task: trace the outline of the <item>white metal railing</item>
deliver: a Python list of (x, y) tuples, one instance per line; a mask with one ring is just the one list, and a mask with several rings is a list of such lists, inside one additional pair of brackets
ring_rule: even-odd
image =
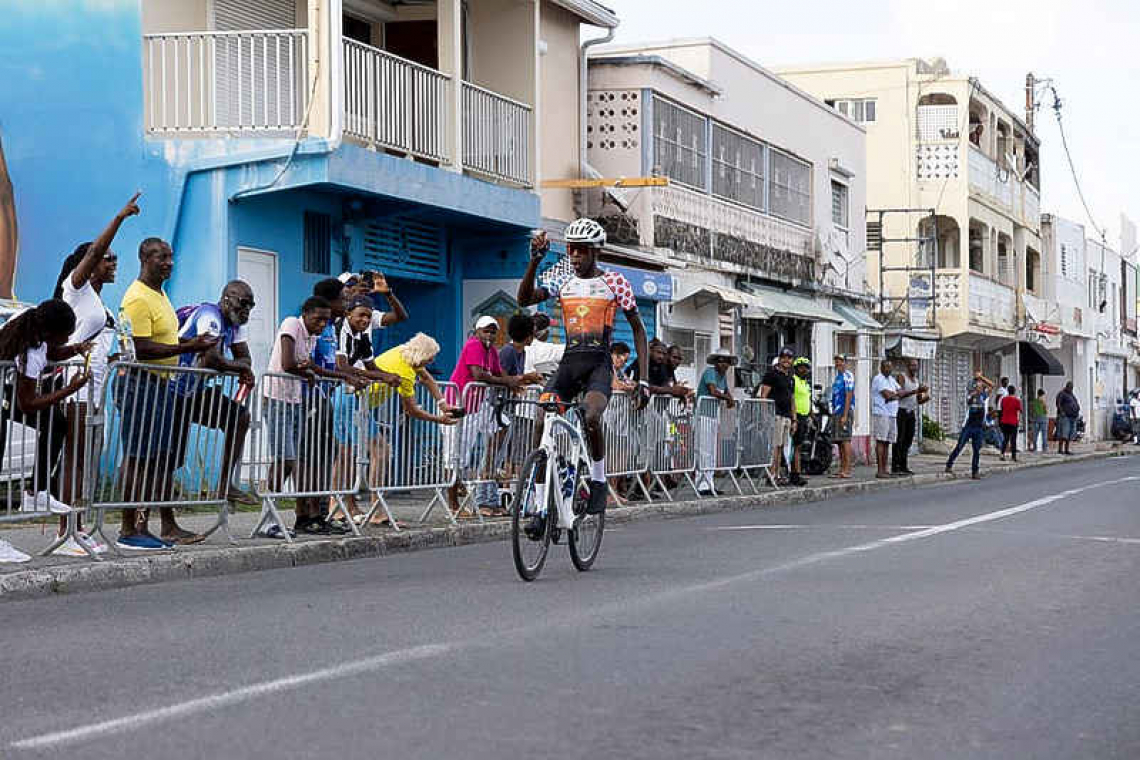
[(146, 128), (149, 133), (267, 132), (296, 130), (302, 126), (308, 101), (307, 54), (307, 30), (260, 30), (256, 31), (196, 32), (145, 35), (143, 56)]
[(449, 77), (436, 70), (346, 38), (343, 42), (345, 97), (345, 134), (375, 147), (381, 147), (441, 162), (450, 161), (447, 140), (447, 129), (449, 122)]
[(464, 168), (497, 179), (529, 187), (533, 184), (530, 163), (530, 130), (532, 118), (532, 107), (464, 81), (462, 88), (462, 135)]
[(1015, 325), (1016, 309), (1016, 295), (1014, 289), (972, 272), (969, 279), (969, 304), (970, 320), (975, 323), (992, 326), (1000, 329), (1013, 330)]
[(969, 149), (969, 182), (971, 187), (993, 198), (1006, 207), (1013, 207), (1013, 194), (1012, 189), (1013, 183), (1017, 182), (1016, 171), (1006, 168), (1002, 168), (993, 160), (972, 144)]

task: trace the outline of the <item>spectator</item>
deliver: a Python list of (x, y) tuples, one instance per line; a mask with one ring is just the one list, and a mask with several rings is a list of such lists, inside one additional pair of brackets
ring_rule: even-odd
[(542, 376), (537, 372), (525, 372), (527, 350), (534, 340), (534, 317), (528, 314), (514, 314), (508, 322), (507, 330), (510, 341), (501, 348), (499, 354), (500, 365), (504, 374), (511, 377), (520, 377), (519, 384), (524, 385), (539, 384), (542, 380)]
[[(729, 390), (727, 374), (729, 368), (737, 363), (737, 358), (726, 349), (722, 348), (707, 357), (707, 367), (701, 377), (697, 393), (698, 448), (700, 460), (697, 482), (698, 494), (702, 496), (717, 496), (714, 480), (714, 469), (717, 465), (718, 453), (717, 435), (720, 422), (720, 404), (731, 410), (737, 404)], [(713, 401), (701, 401), (708, 397)]]
[[(678, 398), (687, 398), (693, 395), (693, 391), (685, 386), (676, 382), (674, 370), (670, 363), (667, 346), (660, 340), (655, 338), (649, 341), (648, 346), (649, 351), (647, 377), (648, 389), (651, 394), (658, 395), (668, 395)], [(641, 380), (640, 375), (640, 361), (635, 358), (629, 368), (629, 377), (635, 383)]]
[[(67, 343), (75, 345), (90, 341), (94, 344), (87, 361), (91, 382), (79, 390), (67, 407), (67, 427), (70, 443), (64, 451), (62, 498), (68, 504), (74, 501), (86, 467), (84, 457), (86, 450), (86, 422), (90, 409), (100, 404), (108, 366), (112, 358), (116, 334), (116, 321), (101, 299), (103, 285), (115, 282), (117, 267), (117, 257), (110, 246), (121, 225), (126, 219), (139, 213), (137, 202), (140, 193), (136, 193), (94, 241), (81, 244), (64, 260), (53, 296), (66, 302), (76, 315), (76, 328)], [(66, 529), (66, 518), (60, 518), (60, 536)], [(82, 522), (77, 516), (77, 527), (82, 532)], [(102, 544), (95, 542), (100, 549), (107, 550)], [(74, 553), (69, 546), (65, 553)]]
[(972, 447), (971, 478), (976, 479), (982, 478), (979, 470), (980, 456), (985, 430), (986, 403), (989, 389), (993, 387), (993, 383), (984, 376), (980, 369), (975, 369), (974, 378), (967, 384), (966, 393), (967, 416), (956, 445), (946, 463), (945, 470), (948, 474), (952, 472), (954, 463), (968, 440)]
[[(408, 320), (409, 315), (402, 303), (397, 297), (383, 274), (374, 270), (367, 270), (358, 275), (354, 273), (343, 273), (337, 278), (345, 285), (341, 295), (347, 304), (359, 296), (366, 296), (373, 302), (373, 308), (369, 331), (373, 331), (392, 326)], [(384, 298), (389, 306), (389, 311), (382, 311), (377, 307), (380, 297)]]
[[(504, 511), (500, 503), (497, 485), (490, 472), (490, 441), (496, 431), (492, 407), (493, 400), (490, 392), (471, 394), (466, 387), (472, 381), (496, 388), (519, 388), (521, 377), (504, 376), (494, 345), (500, 328), (496, 320), (489, 316), (481, 316), (475, 323), (474, 333), (465, 344), (450, 379), (467, 413), (467, 418), (461, 430), (462, 435), (448, 435), (447, 447), (449, 462), (459, 460), (460, 471), (475, 467), (480, 476), (476, 485), (475, 501), (477, 507), (484, 516), (501, 516)], [(449, 505), (454, 516), (461, 517), (460, 497), (464, 490), (462, 484), (458, 483), (449, 489)]]
[(612, 388), (616, 392), (630, 393), (636, 389), (637, 383), (631, 379), (625, 369), (629, 361), (631, 353), (630, 347), (623, 342), (616, 342), (611, 347), (611, 356), (614, 372)]
[(1133, 389), (1129, 405), (1132, 429), (1135, 444), (1140, 446), (1140, 390)]
[[(58, 493), (57, 479), (52, 476), (65, 443), (67, 430), (64, 413), (59, 404), (85, 386), (90, 378), (86, 372), (77, 374), (61, 389), (48, 391), (39, 382), (50, 360), (66, 360), (92, 349), (90, 342), (70, 347), (66, 342), (75, 329), (76, 319), (71, 307), (62, 301), (52, 299), (14, 317), (0, 329), (0, 360), (16, 362), (16, 379), (13, 396), (7, 397), (0, 413), (0, 461), (4, 461), (4, 455), (11, 423), (16, 422), (37, 430), (36, 458), (32, 476), (31, 491), (23, 491), (21, 511), (46, 512), (64, 516), (72, 512), (71, 507), (55, 498), (52, 492)], [(81, 556), (98, 551), (94, 540), (78, 532), (75, 539), (57, 540), (56, 553)], [(0, 538), (0, 563), (27, 562), (31, 558)]]
[[(1030, 439), (1027, 447), (1029, 451), (1046, 451), (1048, 439), (1048, 411), (1046, 401), (1046, 393), (1044, 389), (1038, 389), (1035, 399), (1030, 400), (1028, 412), (1030, 427)], [(1040, 446), (1037, 444), (1040, 438)]]
[(891, 375), (891, 363), (888, 359), (880, 362), (880, 373), (873, 379), (871, 387), (872, 417), (872, 433), (876, 446), (877, 478), (890, 478), (891, 474), (888, 468), (888, 459), (890, 446), (897, 441), (897, 422), (899, 385)]
[(801, 449), (811, 428), (812, 394), (812, 384), (810, 378), (811, 369), (810, 360), (805, 357), (799, 357), (793, 361), (793, 407), (794, 417), (792, 443), (791, 481), (792, 485), (806, 485), (808, 481), (801, 476)]
[(900, 373), (895, 379), (899, 386), (897, 426), (897, 439), (892, 448), (892, 474), (905, 475), (913, 475), (908, 462), (909, 449), (913, 443), (919, 419), (919, 407), (930, 399), (927, 387), (917, 380), (918, 362), (914, 359), (907, 359), (906, 364), (906, 374)]
[(839, 469), (832, 477), (844, 479), (852, 476), (852, 458), (851, 441), (853, 429), (855, 380), (853, 374), (846, 370), (846, 357), (838, 354), (834, 356), (835, 379), (832, 386), (831, 405), (831, 439), (837, 445), (839, 453)]
[(549, 342), (552, 320), (546, 313), (538, 312), (533, 315), (534, 323), (534, 338), (526, 353), (524, 368), (524, 375), (536, 372), (545, 378), (552, 376), (562, 358), (565, 345)]
[(758, 398), (771, 398), (776, 416), (772, 436), (772, 461), (773, 477), (779, 479), (782, 464), (787, 469), (787, 463), (783, 461), (783, 452), (788, 443), (793, 426), (792, 383), (790, 371), (795, 352), (791, 347), (784, 347), (778, 355), (775, 366), (771, 367), (763, 377), (757, 391)]
[[(649, 393), (656, 396), (669, 398), (650, 403), (645, 412), (650, 468), (662, 464), (664, 469), (673, 469), (672, 455), (681, 453), (683, 448), (670, 431), (675, 427), (670, 420), (689, 414), (684, 404), (674, 404), (670, 399), (686, 400), (693, 394), (692, 390), (676, 382), (666, 345), (658, 338), (648, 340), (647, 387)], [(659, 488), (648, 471), (642, 475), (642, 490), (629, 489), (629, 499), (636, 502), (644, 497), (643, 491)], [(635, 388), (640, 379), (640, 361), (636, 357), (627, 367), (626, 375)], [(670, 475), (661, 476), (660, 482), (666, 489), (676, 488), (677, 480)]]
[[(382, 486), (390, 451), (382, 432), (384, 427), (391, 428), (392, 421), (382, 422), (383, 410), (375, 403), (367, 412), (365, 422), (359, 419), (361, 411), (360, 396), (354, 387), (341, 383), (333, 389), (333, 435), (338, 444), (338, 455), (334, 465), (332, 483), (339, 490), (344, 490), (355, 473), (355, 447), (363, 425), (368, 446), (367, 484), (374, 487)], [(356, 291), (345, 311), (345, 315), (334, 324), (337, 335), (336, 370), (346, 376), (354, 376), (366, 386), (377, 382), (394, 387), (400, 383), (396, 376), (376, 369), (371, 331), (376, 323), (372, 298)], [(342, 497), (347, 517), (359, 523), (363, 515), (359, 512), (354, 494), (346, 494)], [(332, 500), (327, 520), (334, 529), (351, 529), (334, 518), (341, 511), (339, 502)]]
[(1000, 409), (1000, 427), (1003, 434), (1003, 441), (1001, 449), (1001, 459), (1005, 460), (1006, 450), (1012, 448), (1012, 461), (1017, 462), (1017, 434), (1022, 411), (1022, 401), (1016, 397), (1016, 390), (1014, 386), (1008, 385), (1006, 394), (1002, 397)]
[(1068, 381), (1056, 397), (1056, 407), (1057, 411), (1056, 426), (1056, 436), (1058, 443), (1058, 453), (1064, 455), (1071, 455), (1071, 442), (1076, 437), (1077, 425), (1080, 415), (1080, 405), (1073, 393), (1073, 382)]
[[(417, 333), (410, 340), (383, 353), (373, 361), (373, 366), (377, 371), (396, 378), (397, 384), (390, 386), (395, 388), (404, 415), (409, 419), (449, 426), (456, 425), (460, 410), (445, 403), (442, 396), (426, 368), (439, 353), (440, 347), (434, 339), (422, 333)], [(417, 381), (425, 382), (438, 406), (439, 412), (435, 414), (428, 412), (418, 405), (415, 396), (415, 388)], [(371, 399), (372, 403), (382, 404), (387, 401), (392, 392), (387, 385), (377, 387)], [(374, 516), (370, 524), (376, 526), (391, 526), (388, 516), (380, 517)], [(398, 524), (391, 527), (402, 527)]]
[[(178, 333), (180, 341), (188, 341), (200, 336), (208, 336), (217, 340), (212, 347), (198, 355), (187, 353), (179, 356), (179, 365), (186, 367), (198, 367), (238, 376), (239, 384), (249, 389), (256, 384), (249, 350), (246, 326), (255, 303), (252, 289), (243, 280), (233, 280), (224, 287), (218, 303), (205, 303), (177, 311), (181, 325)], [(196, 375), (182, 375), (175, 382), (175, 389), (182, 397), (178, 433), (180, 437), (179, 455), (174, 459), (176, 468), (184, 461), (191, 424), (224, 431), (223, 453), (218, 493), (231, 502), (257, 504), (259, 499), (235, 486), (231, 478), (243, 450), (250, 425), (250, 414), (244, 406), (226, 393), (223, 385), (205, 386)]]
[[(154, 371), (131, 370), (115, 383), (115, 399), (121, 413), (120, 430), (123, 447), (123, 495), (126, 502), (159, 502), (172, 500), (173, 492), (173, 473), (176, 466), (178, 429), (179, 399), (170, 386), (170, 373), (160, 368), (178, 366), (182, 353), (199, 354), (211, 349), (218, 340), (214, 336), (202, 335), (184, 342), (178, 338), (178, 317), (162, 286), (173, 272), (173, 251), (167, 242), (154, 237), (143, 240), (139, 247), (140, 274), (128, 288), (121, 303), (121, 329), (132, 336), (134, 354), (138, 361), (157, 366)], [(148, 532), (148, 510), (123, 509), (120, 535), (116, 543), (119, 548), (148, 551), (166, 548), (174, 544), (199, 543), (204, 537), (183, 529), (176, 523), (173, 507), (161, 507), (160, 538)]]

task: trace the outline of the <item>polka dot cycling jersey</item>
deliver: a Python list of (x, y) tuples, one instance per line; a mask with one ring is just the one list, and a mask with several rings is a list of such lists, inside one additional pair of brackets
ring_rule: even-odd
[(544, 284), (548, 297), (559, 299), (562, 310), (566, 339), (566, 352), (608, 352), (611, 344), (617, 310), (628, 311), (636, 309), (636, 300), (631, 285), (623, 275), (614, 271), (604, 271), (600, 276), (593, 278), (580, 278), (572, 273), (566, 273)]

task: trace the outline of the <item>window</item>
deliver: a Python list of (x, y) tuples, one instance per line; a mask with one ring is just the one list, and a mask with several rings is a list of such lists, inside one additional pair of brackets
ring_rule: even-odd
[(718, 124), (714, 124), (712, 136), (713, 173), (712, 194), (762, 210), (764, 203), (764, 145), (758, 141), (728, 129)]
[(769, 209), (772, 214), (805, 225), (811, 224), (811, 165), (793, 157), (775, 150), (770, 150), (770, 172)]
[(848, 200), (848, 187), (839, 181), (831, 180), (832, 204), (832, 218), (833, 224), (843, 229), (847, 229), (849, 225)]
[(835, 99), (833, 100), (825, 100), (826, 104), (832, 106), (840, 113), (858, 123), (866, 124), (876, 122), (876, 99)]
[(680, 346), (684, 359), (684, 366), (703, 367), (706, 358), (712, 350), (712, 334), (679, 328), (666, 327), (664, 331), (664, 339), (667, 344)]
[(303, 234), (303, 269), (305, 273), (330, 274), (331, 222), (331, 217), (327, 214), (306, 211), (304, 215)]
[(654, 135), (654, 166), (672, 180), (701, 189), (706, 189), (706, 169), (708, 162), (706, 143), (707, 120), (703, 117), (669, 101), (655, 96), (653, 103)]

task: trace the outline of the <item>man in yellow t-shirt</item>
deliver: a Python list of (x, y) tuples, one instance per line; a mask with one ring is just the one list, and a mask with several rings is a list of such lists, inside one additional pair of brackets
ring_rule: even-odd
[(806, 357), (798, 357), (793, 363), (793, 410), (795, 414), (792, 439), (793, 447), (793, 457), (789, 483), (798, 486), (806, 485), (806, 479), (802, 478), (800, 466), (801, 450), (810, 428), (811, 401), (810, 362)]
[[(169, 386), (169, 373), (131, 369), (115, 380), (114, 397), (121, 416), (120, 432), (124, 453), (123, 500), (129, 502), (158, 502), (172, 500), (173, 470), (178, 466), (177, 397)], [(147, 238), (139, 246), (140, 275), (127, 290), (122, 302), (123, 329), (133, 337), (133, 352), (140, 363), (175, 366), (181, 353), (202, 353), (213, 346), (217, 337), (205, 335), (183, 342), (179, 341), (177, 316), (163, 289), (173, 270), (173, 254), (170, 245), (157, 238)], [(134, 509), (123, 509), (118, 547), (141, 551), (162, 549), (174, 544), (196, 543), (204, 538), (177, 526), (172, 508), (161, 508), (161, 539), (148, 531), (146, 512), (139, 516)]]

